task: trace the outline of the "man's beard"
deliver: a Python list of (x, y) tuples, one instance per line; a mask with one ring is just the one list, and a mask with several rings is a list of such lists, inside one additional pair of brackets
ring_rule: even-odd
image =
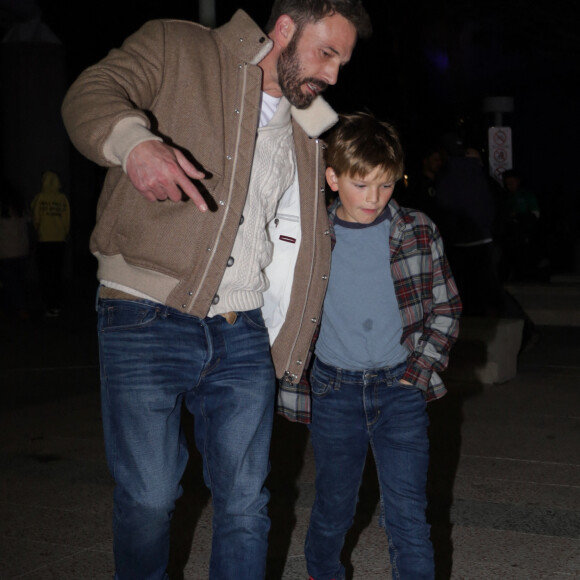
[(303, 91), (303, 85), (307, 83), (318, 89), (318, 93), (324, 91), (327, 87), (327, 83), (318, 79), (301, 77), (301, 63), (297, 51), (297, 45), (300, 34), (296, 33), (292, 38), (284, 51), (280, 54), (277, 65), (278, 82), (280, 86), (282, 93), (292, 105), (299, 109), (304, 109), (308, 107), (317, 95), (312, 93)]

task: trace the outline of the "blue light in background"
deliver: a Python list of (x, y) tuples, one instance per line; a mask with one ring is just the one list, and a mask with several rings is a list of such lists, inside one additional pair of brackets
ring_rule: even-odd
[(449, 67), (449, 57), (447, 51), (443, 49), (434, 49), (430, 48), (425, 50), (425, 55), (429, 64), (441, 72), (446, 72)]

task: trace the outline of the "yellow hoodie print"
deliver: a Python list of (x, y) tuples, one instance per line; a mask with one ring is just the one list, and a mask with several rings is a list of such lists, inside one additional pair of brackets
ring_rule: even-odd
[(31, 205), (33, 221), (34, 226), (37, 233), (37, 238), (39, 242), (62, 242), (66, 241), (70, 228), (70, 208), (68, 200), (64, 193), (61, 192), (61, 185), (60, 180), (57, 174), (51, 171), (45, 171), (42, 177), (41, 186), (41, 190), (33, 199)]

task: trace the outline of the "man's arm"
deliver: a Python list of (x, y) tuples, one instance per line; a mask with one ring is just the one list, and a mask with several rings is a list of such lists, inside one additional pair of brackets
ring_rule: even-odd
[(164, 143), (160, 137), (151, 132), (149, 120), (145, 112), (152, 106), (163, 78), (165, 41), (165, 31), (162, 21), (151, 21), (124, 42), (121, 48), (112, 50), (101, 62), (85, 70), (73, 84), (66, 95), (62, 108), (63, 119), (71, 140), (81, 153), (101, 166), (121, 165), (138, 192), (151, 201), (164, 200), (180, 201), (183, 193), (191, 198), (200, 211), (207, 211), (207, 205), (191, 179), (202, 179), (205, 175), (194, 167), (179, 150)]

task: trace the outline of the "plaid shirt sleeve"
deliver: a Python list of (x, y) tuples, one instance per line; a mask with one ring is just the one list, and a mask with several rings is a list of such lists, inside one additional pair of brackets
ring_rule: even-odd
[(436, 226), (425, 214), (400, 208), (396, 205), (393, 209), (393, 218), (390, 242), (392, 272), (403, 328), (402, 341), (410, 351), (408, 366), (403, 378), (424, 390), (428, 400), (442, 396), (446, 391), (437, 373), (445, 369), (448, 363), (450, 350), (458, 337), (461, 302), (454, 279), (444, 252), (443, 242)]

